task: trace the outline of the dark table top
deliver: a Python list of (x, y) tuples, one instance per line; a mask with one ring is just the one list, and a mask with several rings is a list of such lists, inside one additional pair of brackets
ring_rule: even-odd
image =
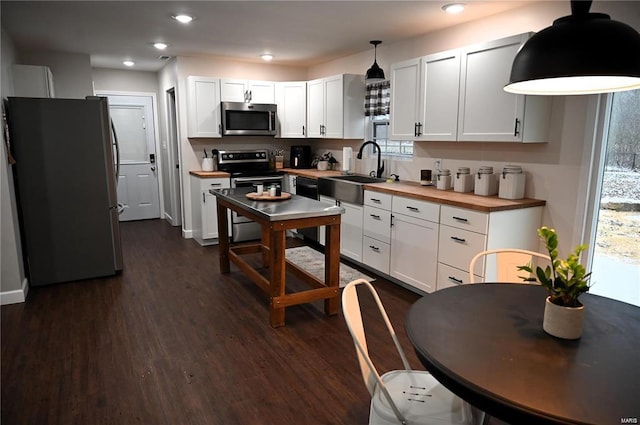
[(417, 354), (423, 364), (440, 382), (462, 398), (491, 415), (515, 425), (553, 423), (585, 423), (602, 425), (640, 422), (640, 307), (585, 293), (580, 299), (586, 307), (583, 335), (579, 340), (564, 340), (553, 337), (543, 331), (542, 324), (546, 292), (541, 286), (514, 284), (472, 284), (448, 288), (425, 296), (411, 307), (406, 320), (406, 329)]

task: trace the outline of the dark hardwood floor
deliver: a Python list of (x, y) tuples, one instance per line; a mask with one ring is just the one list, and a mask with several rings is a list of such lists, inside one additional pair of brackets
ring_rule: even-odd
[[(234, 266), (228, 276), (219, 273), (217, 247), (201, 247), (192, 240), (181, 239), (180, 230), (160, 220), (121, 223), (125, 264), (122, 275), (30, 289), (26, 303), (1, 307), (1, 421), (3, 425), (52, 424), (297, 424), (367, 424), (370, 398), (361, 378), (353, 345), (341, 315), (326, 317), (322, 302), (286, 308), (286, 326), (275, 330), (269, 326), (267, 297)], [(403, 330), (406, 310), (420, 296), (379, 278), (374, 282), (413, 367), (422, 369)], [(377, 320), (369, 325), (369, 343), (375, 362), (384, 370), (402, 366), (383, 324)], [(366, 318), (375, 309), (368, 299), (362, 303)], [(301, 284), (291, 276), (291, 286)]]

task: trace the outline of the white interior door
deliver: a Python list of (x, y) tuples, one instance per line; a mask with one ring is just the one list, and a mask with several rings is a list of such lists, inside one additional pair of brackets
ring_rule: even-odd
[(120, 168), (117, 192), (122, 211), (120, 215), (120, 221), (126, 221), (156, 218), (160, 218), (160, 209), (158, 179), (158, 167), (155, 146), (155, 130), (152, 97), (127, 95), (109, 95), (109, 108), (118, 140), (120, 156)]

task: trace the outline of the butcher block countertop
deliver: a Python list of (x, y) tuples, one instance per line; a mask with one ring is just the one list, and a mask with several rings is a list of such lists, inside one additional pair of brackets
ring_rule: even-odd
[[(396, 195), (474, 210), (484, 212), (489, 212), (509, 210), (542, 206), (546, 205), (546, 201), (542, 200), (527, 198), (516, 200), (502, 199), (495, 196), (481, 196), (470, 193), (461, 193), (451, 190), (439, 190), (432, 186), (422, 186), (418, 182), (400, 181), (401, 182), (363, 184), (365, 189)], [(282, 170), (290, 174), (300, 175), (312, 178), (325, 177), (340, 175), (342, 172), (333, 170), (321, 171), (313, 169), (293, 169), (287, 168)]]
[(193, 170), (189, 172), (192, 175), (203, 178), (226, 178), (230, 177), (230, 174), (226, 172), (220, 171), (209, 171)]

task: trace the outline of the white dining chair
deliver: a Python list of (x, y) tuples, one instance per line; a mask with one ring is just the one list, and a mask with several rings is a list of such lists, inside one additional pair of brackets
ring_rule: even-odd
[(480, 269), (484, 270), (485, 282), (488, 276), (490, 281), (494, 282), (517, 283), (526, 283), (522, 277), (530, 277), (527, 272), (518, 270), (517, 267), (524, 265), (532, 265), (534, 270), (537, 265), (545, 266), (541, 263), (550, 264), (550, 256), (541, 253), (527, 250), (511, 248), (502, 248), (482, 251), (475, 255), (471, 260), (469, 266), (469, 283), (475, 283), (476, 277), (475, 270), (477, 261), (484, 261), (483, 267)]
[[(354, 342), (363, 379), (371, 397), (369, 420), (369, 425), (426, 424), (472, 424), (472, 415), (470, 406), (443, 386), (429, 372), (412, 370), (376, 291), (370, 283), (363, 279), (357, 279), (347, 284), (342, 293), (342, 307), (346, 323)], [(364, 330), (363, 321), (357, 290), (358, 285), (367, 288), (374, 299), (403, 363), (403, 369), (388, 371), (381, 376), (370, 358)]]

